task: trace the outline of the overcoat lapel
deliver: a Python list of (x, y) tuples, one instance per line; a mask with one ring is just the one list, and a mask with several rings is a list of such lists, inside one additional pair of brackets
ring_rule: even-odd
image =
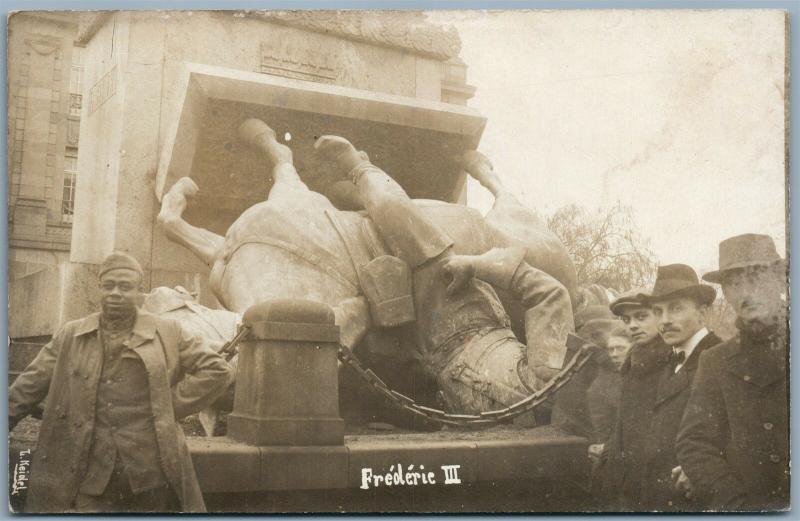
[(699, 342), (678, 373), (674, 373), (674, 369), (669, 365), (663, 369), (658, 384), (658, 391), (655, 405), (657, 406), (691, 386), (692, 381), (692, 376), (699, 363), (699, 358), (702, 352), (720, 342), (720, 339), (713, 333), (709, 333)]

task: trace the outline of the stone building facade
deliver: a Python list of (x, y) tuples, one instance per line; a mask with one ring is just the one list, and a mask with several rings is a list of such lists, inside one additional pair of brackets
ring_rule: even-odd
[(76, 14), (58, 12), (23, 13), (14, 14), (9, 21), (8, 98), (8, 126), (9, 280), (13, 280), (46, 268), (51, 268), (68, 259), (74, 210), (82, 84), (81, 48), (74, 45), (78, 26)]

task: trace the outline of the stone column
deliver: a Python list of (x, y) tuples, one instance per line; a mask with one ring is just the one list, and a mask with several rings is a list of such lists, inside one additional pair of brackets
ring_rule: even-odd
[(327, 305), (311, 301), (280, 299), (258, 304), (248, 309), (243, 318), (243, 323), (252, 328), (248, 339), (240, 345), (238, 371), (233, 411), (228, 417), (228, 437), (252, 445), (343, 445), (344, 421), (339, 417), (338, 402), (338, 373), (337, 356), (339, 329), (334, 323), (334, 313)]

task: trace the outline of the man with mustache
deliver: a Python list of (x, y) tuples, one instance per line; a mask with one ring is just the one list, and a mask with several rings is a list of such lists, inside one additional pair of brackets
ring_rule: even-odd
[(646, 301), (649, 291), (637, 288), (622, 294), (610, 304), (611, 311), (621, 319), (634, 343), (621, 368), (621, 397), (615, 425), (604, 452), (607, 459), (603, 473), (602, 495), (608, 509), (633, 511), (644, 510), (649, 506), (645, 501), (653, 495), (650, 484), (644, 480), (648, 462), (651, 457), (649, 442), (657, 389), (654, 378), (669, 364), (671, 348), (665, 344), (659, 334), (658, 320)]
[(738, 334), (701, 356), (694, 386), (683, 420), (677, 442), (678, 458), (703, 508), (718, 510), (786, 510), (789, 506), (788, 370), (787, 278), (786, 263), (778, 256), (772, 239), (767, 235), (745, 234), (722, 241), (719, 247), (719, 270), (704, 275), (705, 280), (721, 284), (724, 296), (736, 311)]
[[(683, 264), (659, 266), (652, 293), (640, 296), (645, 307), (650, 307), (657, 322), (661, 338), (671, 349), (657, 349), (650, 353), (654, 357), (646, 365), (648, 371), (638, 381), (629, 376), (625, 379), (629, 388), (623, 388), (623, 402), (637, 400), (638, 404), (622, 403), (620, 413), (622, 439), (617, 441), (621, 448), (621, 454), (615, 457), (622, 460), (620, 509), (640, 511), (682, 511), (692, 507), (685, 496), (673, 487), (672, 474), (680, 472), (675, 450), (675, 442), (701, 352), (721, 341), (705, 327), (709, 308), (716, 296), (715, 288), (701, 283), (693, 269)], [(631, 360), (641, 364), (636, 351), (631, 353)], [(629, 425), (632, 432), (625, 432), (625, 424)], [(636, 337), (641, 340), (645, 337), (640, 334)]]
[(138, 309), (143, 273), (138, 261), (125, 253), (111, 253), (100, 266), (99, 283), (102, 311), (66, 324), (41, 351), (9, 389), (9, 431), (47, 397), (32, 468), (27, 512), (127, 512), (206, 511), (180, 424), (176, 420), (207, 407), (229, 387), (233, 373), (223, 358), (205, 341), (173, 321), (157, 317)]

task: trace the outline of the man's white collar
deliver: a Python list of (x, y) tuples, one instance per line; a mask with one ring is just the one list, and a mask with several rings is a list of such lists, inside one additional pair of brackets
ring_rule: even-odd
[[(684, 361), (688, 360), (697, 346), (706, 335), (711, 332), (705, 327), (703, 327), (683, 343), (673, 347), (674, 352), (684, 352), (685, 356)], [(682, 363), (676, 368), (676, 372), (684, 364)]]

